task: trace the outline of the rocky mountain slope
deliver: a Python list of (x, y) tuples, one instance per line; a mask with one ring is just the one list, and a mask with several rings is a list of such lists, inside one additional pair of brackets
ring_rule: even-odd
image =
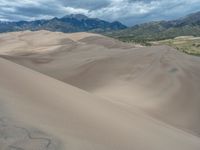
[(197, 12), (176, 20), (166, 21), (159, 21), (146, 23), (139, 25), (134, 26), (130, 28), (123, 30), (110, 33), (106, 34), (113, 37), (118, 38), (124, 41), (133, 41), (138, 42), (149, 41), (166, 39), (173, 38), (179, 36), (187, 36), (191, 35), (196, 36), (200, 36), (200, 12)]
[(83, 31), (98, 32), (104, 32), (118, 30), (127, 28), (126, 27), (126, 26), (117, 21), (111, 23), (106, 21), (95, 18), (89, 18), (86, 16), (79, 14), (74, 15), (72, 14), (73, 15), (68, 15), (61, 18), (55, 18), (48, 20), (41, 20), (29, 21), (9, 22), (0, 22), (0, 32), (9, 32), (18, 31), (31, 30), (33, 31), (42, 30), (57, 31), (69, 33), (70, 32), (79, 32)]

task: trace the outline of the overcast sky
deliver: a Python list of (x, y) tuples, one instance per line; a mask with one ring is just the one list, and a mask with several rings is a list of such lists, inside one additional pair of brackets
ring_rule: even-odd
[(136, 24), (145, 22), (158, 20), (173, 19), (178, 18), (187, 14), (195, 12), (200, 10), (200, 0), (0, 0), (0, 20), (8, 21), (29, 20), (42, 19), (46, 19), (54, 17), (60, 17), (64, 16), (68, 14), (76, 14), (78, 13), (86, 15), (90, 17), (94, 17), (110, 21), (118, 20), (125, 24), (130, 26)]

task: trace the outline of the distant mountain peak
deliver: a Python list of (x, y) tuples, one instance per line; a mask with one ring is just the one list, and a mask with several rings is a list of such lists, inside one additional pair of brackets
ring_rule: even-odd
[(61, 18), (73, 18), (79, 20), (84, 20), (88, 19), (88, 17), (82, 14), (69, 14), (71, 15), (67, 15)]
[(71, 15), (67, 15), (61, 18), (54, 18), (47, 20), (41, 19), (43, 20), (27, 21), (10, 22), (6, 24), (0, 22), (0, 33), (5, 32), (19, 31), (30, 30), (34, 31), (41, 30), (57, 31), (62, 32), (68, 33), (73, 32), (81, 32), (85, 31), (94, 32), (99, 32), (97, 33), (104, 32), (118, 30), (127, 28), (127, 27), (119, 22), (115, 22), (111, 23), (110, 22), (95, 18), (90, 18), (82, 14), (69, 14)]

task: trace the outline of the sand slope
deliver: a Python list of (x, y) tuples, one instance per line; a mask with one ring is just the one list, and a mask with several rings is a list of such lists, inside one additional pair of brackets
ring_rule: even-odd
[[(0, 141), (1, 148), (20, 146), (24, 149), (30, 148), (28, 143), (33, 143), (34, 146), (41, 149), (98, 149), (155, 150), (180, 150), (195, 150), (200, 148), (200, 140), (196, 135), (200, 134), (199, 106), (200, 72), (200, 58), (181, 53), (172, 48), (165, 46), (160, 46), (145, 48), (137, 48), (133, 45), (129, 45), (98, 35), (87, 33), (66, 34), (43, 31), (37, 32), (29, 32), (12, 33), (4, 34), (0, 35), (0, 51), (1, 57), (8, 59), (29, 68), (20, 66), (0, 58), (0, 66), (1, 70), (0, 75), (0, 104), (3, 116), (0, 122), (0, 130), (6, 130), (2, 127), (8, 127), (21, 137), (21, 142), (15, 141), (17, 137), (12, 137), (12, 141)], [(6, 137), (9, 132), (2, 134)], [(36, 135), (36, 140), (34, 139), (32, 135)], [(49, 76), (43, 75), (37, 72), (43, 73)], [(3, 118), (8, 118), (8, 122)]]
[[(199, 105), (200, 73), (200, 69), (199, 65), (200, 61), (199, 57), (190, 56), (179, 52), (167, 46), (161, 46), (146, 48), (131, 48), (124, 47), (124, 44), (118, 43), (114, 40), (101, 36), (88, 33), (65, 34), (59, 33), (53, 33), (45, 31), (39, 32), (27, 32), (7, 34), (0, 36), (1, 41), (7, 41), (0, 44), (8, 51), (1, 51), (2, 57), (6, 58), (13, 61), (43, 73), (70, 84), (102, 97), (104, 97), (120, 104), (141, 108), (152, 116), (191, 133), (196, 134), (200, 134), (200, 120), (199, 116), (200, 112)], [(16, 48), (19, 42), (14, 42), (10, 40), (14, 35), (18, 35), (14, 39), (21, 41), (19, 37), (23, 37), (26, 42), (31, 40), (34, 46), (30, 48), (29, 44), (20, 47), (21, 53), (13, 53), (8, 43), (12, 43), (12, 47)], [(57, 46), (57, 48), (49, 44), (52, 40)], [(43, 50), (38, 53), (38, 46)], [(29, 53), (30, 49), (35, 53)]]
[[(12, 147), (30, 150), (35, 149), (71, 149), (77, 150), (100, 149), (119, 150), (124, 149), (129, 150), (133, 149), (144, 150), (169, 150), (167, 149), (176, 150), (198, 150), (200, 147), (200, 142), (199, 138), (167, 125), (154, 120), (146, 116), (142, 113), (132, 108), (117, 105), (107, 100), (99, 98), (76, 88), (28, 69), (2, 59), (0, 59), (1, 76), (0, 81), (0, 94), (1, 114), (5, 120), (8, 118), (12, 120), (12, 124), (5, 122), (4, 123), (1, 128), (8, 126), (17, 133), (17, 137), (8, 138), (3, 140), (0, 138), (1, 143), (0, 147), (5, 150)], [(4, 129), (4, 135), (8, 136), (9, 132)], [(31, 139), (23, 139), (28, 136)], [(26, 132), (27, 136), (23, 134)]]

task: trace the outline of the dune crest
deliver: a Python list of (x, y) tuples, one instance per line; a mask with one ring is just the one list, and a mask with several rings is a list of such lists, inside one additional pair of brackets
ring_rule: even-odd
[[(56, 33), (41, 31), (43, 32), (33, 32), (11, 33), (0, 35), (0, 41), (6, 41), (0, 43), (5, 49), (0, 50), (1, 55), (0, 64), (1, 71), (0, 74), (0, 97), (1, 117), (12, 120), (0, 122), (0, 130), (4, 130), (5, 124), (20, 136), (21, 138), (12, 137), (12, 140), (0, 140), (0, 148), (6, 150), (12, 146), (23, 149), (29, 148), (26, 144), (30, 142), (33, 146), (32, 149), (57, 149), (86, 150), (90, 149), (119, 150), (125, 149), (152, 150), (200, 150), (200, 138), (195, 135), (200, 133), (199, 109), (200, 69), (199, 65), (200, 58), (186, 55), (166, 46), (160, 46), (145, 48), (125, 47), (119, 43), (112, 42), (113, 46), (109, 47), (109, 43), (105, 43), (102, 36), (97, 36), (93, 39), (87, 36), (76, 41)], [(27, 50), (28, 44), (20, 45), (20, 53), (16, 49), (19, 43), (15, 43), (21, 36), (35, 46), (29, 47), (33, 53)], [(52, 40), (56, 46), (62, 46), (49, 51), (52, 47), (48, 42)], [(104, 45), (90, 41), (98, 41), (98, 38)], [(48, 143), (49, 139), (53, 143), (50, 148)], [(17, 124), (22, 130), (14, 128)], [(15, 41), (12, 40), (11, 36), (15, 36)], [(35, 141), (29, 137), (36, 137)], [(11, 48), (8, 43), (13, 43)], [(46, 39), (49, 35), (52, 38)], [(22, 128), (27, 129), (26, 133)], [(6, 129), (5, 134), (9, 134)], [(14, 54), (12, 50), (16, 50)], [(40, 137), (40, 141), (36, 138)]]

